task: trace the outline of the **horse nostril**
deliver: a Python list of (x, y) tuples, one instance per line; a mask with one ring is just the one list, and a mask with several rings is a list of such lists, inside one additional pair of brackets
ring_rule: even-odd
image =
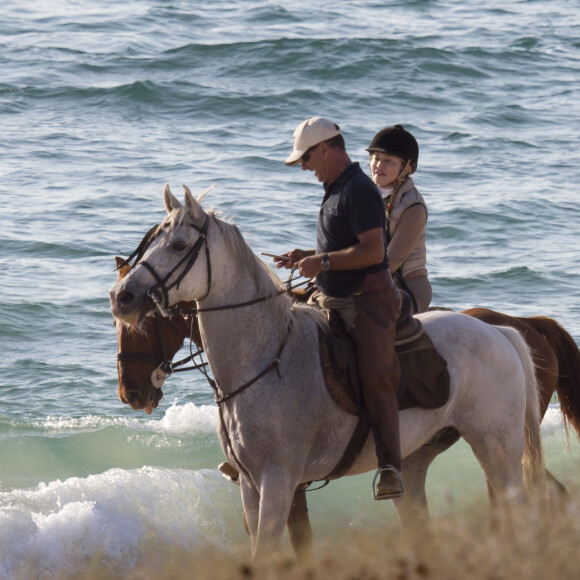
[(117, 298), (117, 303), (120, 305), (126, 305), (131, 303), (134, 301), (135, 297), (133, 293), (127, 290), (122, 290), (124, 291), (119, 292), (116, 298)]

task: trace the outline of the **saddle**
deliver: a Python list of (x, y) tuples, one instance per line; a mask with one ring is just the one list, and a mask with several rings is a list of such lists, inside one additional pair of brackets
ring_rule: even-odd
[[(370, 419), (363, 406), (360, 385), (358, 378), (354, 345), (339, 315), (331, 311), (329, 315), (329, 325), (318, 328), (320, 361), (327, 390), (338, 406), (348, 413), (358, 417), (358, 421), (340, 460), (328, 475), (322, 479), (327, 483), (346, 474), (360, 453), (371, 431)], [(421, 322), (412, 316), (413, 306), (410, 297), (401, 291), (401, 312), (397, 321), (395, 348), (402, 371), (398, 394), (399, 410), (417, 407), (432, 409), (443, 405), (448, 401), (450, 382), (446, 361), (436, 350), (428, 335), (424, 333)], [(218, 467), (227, 479), (237, 482), (239, 473), (226, 461)], [(293, 299), (305, 303), (312, 289), (304, 291), (292, 291)], [(302, 482), (296, 491), (305, 491), (313, 482)], [(452, 443), (456, 440), (455, 431), (451, 429)]]
[[(450, 384), (446, 361), (437, 351), (428, 335), (424, 333), (421, 322), (412, 316), (412, 304), (407, 294), (402, 292), (402, 302), (401, 313), (396, 324), (395, 348), (401, 368), (401, 378), (398, 390), (398, 398), (399, 410), (417, 407), (429, 409), (439, 408), (448, 401)], [(357, 416), (364, 414), (364, 410), (358, 378), (354, 345), (337, 313), (331, 312), (329, 316), (329, 325), (323, 328), (319, 327), (319, 342), (320, 360), (327, 389), (333, 399), (345, 412)]]

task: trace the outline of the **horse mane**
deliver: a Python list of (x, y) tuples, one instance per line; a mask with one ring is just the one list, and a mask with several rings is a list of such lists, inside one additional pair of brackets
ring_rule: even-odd
[(328, 323), (327, 317), (322, 309), (293, 301), (280, 278), (270, 267), (257, 257), (242, 235), (239, 229), (235, 224), (219, 219), (212, 210), (208, 215), (215, 220), (228, 247), (237, 258), (236, 263), (237, 269), (236, 273), (244, 271), (250, 274), (255, 283), (258, 297), (271, 295), (282, 292), (276, 299), (264, 301), (264, 307), (270, 309), (270, 314), (284, 333), (293, 317), (299, 319), (305, 317), (313, 319), (317, 325), (324, 325)]
[[(235, 276), (243, 272), (250, 277), (255, 285), (257, 297), (268, 296), (273, 296), (280, 292), (285, 290), (283, 283), (277, 275), (262, 261), (256, 256), (243, 237), (237, 225), (218, 218), (212, 212), (212, 217), (217, 225), (228, 248), (236, 258), (234, 261), (236, 269)], [(267, 309), (278, 327), (284, 330), (289, 326), (292, 315), (292, 302), (285, 291), (277, 297), (263, 302), (263, 307)]]

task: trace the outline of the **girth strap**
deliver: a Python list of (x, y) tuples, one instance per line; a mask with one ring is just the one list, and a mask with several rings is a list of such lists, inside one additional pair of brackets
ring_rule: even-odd
[(359, 418), (350, 440), (340, 460), (331, 472), (323, 479), (326, 480), (338, 479), (347, 473), (351, 468), (355, 459), (359, 456), (368, 437), (371, 429), (371, 424), (369, 415), (365, 411)]

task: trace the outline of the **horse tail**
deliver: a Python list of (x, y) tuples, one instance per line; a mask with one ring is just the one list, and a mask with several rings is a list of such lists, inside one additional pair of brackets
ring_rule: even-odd
[(573, 337), (554, 319), (543, 316), (536, 316), (525, 319), (533, 328), (543, 335), (556, 355), (559, 369), (556, 390), (563, 418), (563, 422), (567, 439), (569, 439), (569, 429), (570, 425), (580, 439), (580, 351)]
[(540, 425), (541, 421), (539, 387), (530, 350), (522, 335), (516, 330), (510, 327), (504, 327), (498, 326), (497, 329), (508, 338), (516, 350), (522, 364), (525, 378), (526, 396), (524, 433), (524, 452), (522, 460), (522, 466), (525, 486), (530, 493), (534, 490), (543, 490), (545, 485), (545, 467)]

